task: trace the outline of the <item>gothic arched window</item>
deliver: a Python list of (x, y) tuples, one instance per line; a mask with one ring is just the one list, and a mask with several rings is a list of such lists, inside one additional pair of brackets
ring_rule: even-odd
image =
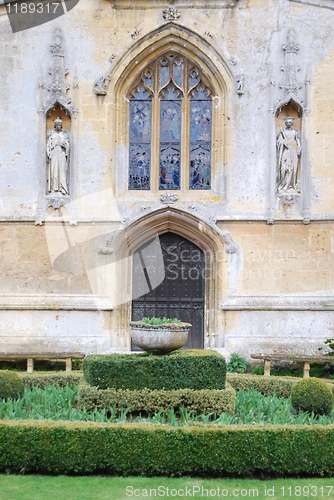
[(129, 119), (129, 173), (128, 190), (166, 189), (173, 190), (187, 189), (194, 190), (211, 190), (212, 104), (212, 88), (199, 67), (188, 58), (173, 51), (170, 51), (151, 62), (141, 72), (137, 81), (128, 94), (130, 104)]

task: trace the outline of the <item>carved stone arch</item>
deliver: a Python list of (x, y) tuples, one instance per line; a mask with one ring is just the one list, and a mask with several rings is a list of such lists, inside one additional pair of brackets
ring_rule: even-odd
[(203, 221), (192, 215), (171, 207), (167, 207), (145, 216), (131, 224), (117, 235), (113, 242), (114, 253), (123, 257), (119, 262), (117, 274), (118, 291), (120, 295), (119, 306), (115, 308), (114, 312), (117, 317), (117, 323), (120, 327), (122, 342), (118, 341), (118, 348), (125, 349), (130, 349), (129, 323), (131, 316), (132, 284), (132, 256), (141, 246), (162, 234), (170, 232), (180, 236), (190, 241), (203, 251), (205, 258), (205, 296), (204, 319), (204, 348), (210, 348), (218, 347), (218, 332), (223, 329), (223, 325), (219, 325), (218, 310), (228, 274), (228, 259), (224, 247), (224, 242), (219, 232)]
[[(229, 106), (234, 86), (234, 78), (230, 69), (218, 51), (206, 40), (196, 33), (182, 26), (177, 26), (172, 23), (166, 25), (148, 34), (137, 41), (133, 45), (120, 59), (113, 63), (112, 69), (107, 78), (109, 82), (107, 95), (102, 98), (104, 103), (109, 105), (115, 111), (110, 118), (109, 129), (112, 135), (111, 140), (115, 147), (112, 154), (113, 172), (112, 170), (114, 192), (118, 196), (127, 194), (127, 179), (125, 174), (128, 170), (129, 162), (128, 154), (129, 134), (128, 122), (129, 116), (129, 99), (127, 95), (131, 86), (135, 85), (139, 74), (150, 62), (167, 51), (174, 51), (194, 62), (202, 69), (213, 90), (212, 133), (212, 189), (216, 195), (224, 183), (218, 182), (218, 178), (224, 175), (224, 167), (228, 162), (228, 150), (226, 146), (229, 142), (230, 124), (227, 118), (230, 114)], [(148, 196), (152, 196), (154, 190), (151, 190)]]
[(302, 117), (304, 110), (303, 104), (299, 102), (293, 98), (289, 96), (278, 102), (274, 111), (274, 116), (277, 117), (284, 107), (286, 107), (290, 106), (294, 108), (300, 118)]
[(120, 88), (126, 83), (125, 79), (135, 67), (140, 72), (140, 65), (144, 66), (158, 51), (163, 52), (169, 44), (174, 44), (178, 49), (190, 54), (207, 67), (210, 72), (217, 79), (218, 85), (224, 90), (225, 94), (233, 90), (234, 76), (229, 66), (222, 56), (219, 50), (214, 47), (212, 40), (210, 43), (198, 33), (184, 26), (171, 23), (167, 24), (154, 30), (136, 41), (119, 59), (114, 59), (112, 67), (108, 77), (110, 82), (108, 90), (115, 93), (116, 95), (120, 92)]

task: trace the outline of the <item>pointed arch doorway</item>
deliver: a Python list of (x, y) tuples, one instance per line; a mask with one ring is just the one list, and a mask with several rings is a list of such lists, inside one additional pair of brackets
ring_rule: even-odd
[(143, 317), (163, 317), (176, 318), (192, 324), (189, 334), (186, 347), (200, 349), (204, 348), (204, 314), (205, 292), (205, 259), (204, 252), (192, 242), (177, 234), (170, 232), (166, 232), (137, 249), (133, 256), (132, 320), (139, 320)]

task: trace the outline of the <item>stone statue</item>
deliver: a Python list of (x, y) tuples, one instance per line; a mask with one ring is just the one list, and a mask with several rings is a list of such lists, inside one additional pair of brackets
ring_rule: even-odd
[(51, 131), (48, 137), (46, 150), (47, 154), (48, 168), (48, 193), (56, 193), (69, 194), (68, 183), (68, 175), (69, 159), (70, 143), (68, 133), (62, 129), (62, 119), (59, 117), (54, 120), (54, 130)]
[(278, 166), (279, 179), (278, 186), (278, 191), (283, 191), (285, 192), (291, 190), (299, 192), (297, 185), (298, 167), (299, 157), (301, 153), (301, 145), (297, 130), (292, 127), (293, 121), (293, 117), (285, 117), (285, 123), (286, 127), (284, 130), (281, 128), (277, 138)]

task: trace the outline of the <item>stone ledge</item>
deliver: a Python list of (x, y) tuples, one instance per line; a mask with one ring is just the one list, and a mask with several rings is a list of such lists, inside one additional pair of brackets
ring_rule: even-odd
[(279, 296), (237, 296), (227, 298), (221, 305), (222, 310), (230, 311), (245, 310), (255, 311), (264, 310), (268, 311), (275, 310), (288, 310), (295, 311), (299, 310), (312, 311), (330, 311), (334, 310), (334, 296), (330, 295), (331, 296), (288, 296), (281, 295)]
[(62, 295), (58, 294), (46, 295), (0, 295), (0, 310), (79, 310), (84, 311), (109, 310), (113, 310), (113, 306), (110, 302), (107, 297), (96, 297), (88, 295)]
[[(116, 9), (146, 9), (167, 8), (171, 6), (170, 2), (166, 0), (112, 0), (111, 1), (112, 6)], [(173, 7), (184, 7), (188, 9), (191, 8), (204, 8), (208, 9), (213, 8), (228, 8), (235, 7), (239, 0), (174, 0)]]

